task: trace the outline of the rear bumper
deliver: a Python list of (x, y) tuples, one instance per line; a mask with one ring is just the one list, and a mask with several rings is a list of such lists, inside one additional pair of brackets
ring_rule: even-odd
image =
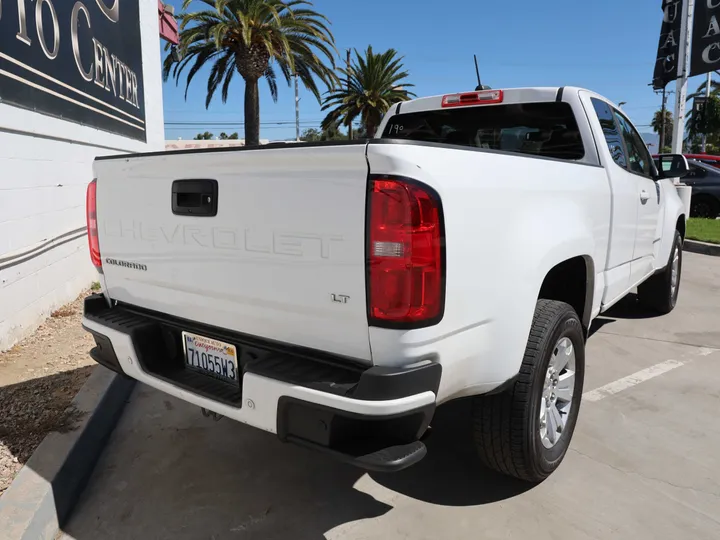
[[(428, 360), (407, 368), (364, 367), (349, 360), (331, 357), (321, 352), (295, 348), (122, 305), (108, 308), (103, 295), (94, 295), (86, 299), (83, 327), (94, 335), (96, 346), (89, 354), (100, 364), (178, 398), (227, 417), (276, 434), (283, 440), (319, 450), (367, 469), (388, 471), (402, 469), (419, 461), (425, 454), (425, 447), (419, 440), (426, 430), (434, 412), (437, 392), (441, 375), (441, 365)], [(183, 353), (179, 335), (183, 329), (234, 344), (237, 348), (241, 377), (240, 385), (231, 385), (184, 369)]]

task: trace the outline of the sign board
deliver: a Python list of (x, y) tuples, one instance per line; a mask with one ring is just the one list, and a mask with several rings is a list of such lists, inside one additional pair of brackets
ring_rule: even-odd
[(669, 82), (678, 78), (679, 50), (682, 15), (682, 0), (663, 0), (662, 4), (663, 16), (657, 54), (653, 77), (653, 87), (656, 89), (663, 89)]
[(720, 69), (720, 19), (720, 0), (696, 0), (694, 12), (690, 69), (690, 76), (703, 74)]
[(0, 0), (0, 102), (32, 110), (146, 142), (144, 91), (142, 75), (142, 56), (138, 0)]
[(693, 121), (694, 127), (696, 132), (705, 132), (705, 111), (707, 103), (707, 98), (704, 96), (696, 96), (693, 101), (692, 109), (693, 117)]
[(705, 96), (696, 96), (693, 101), (693, 106), (692, 111), (695, 113), (703, 114), (705, 107), (707, 99)]

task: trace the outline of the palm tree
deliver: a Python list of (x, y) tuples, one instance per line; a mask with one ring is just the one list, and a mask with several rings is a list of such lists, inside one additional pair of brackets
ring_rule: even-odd
[(363, 56), (355, 49), (355, 59), (349, 67), (340, 69), (342, 82), (326, 94), (322, 110), (331, 109), (322, 123), (323, 129), (339, 122), (345, 125), (349, 125), (359, 116), (369, 138), (373, 136), (384, 115), (392, 104), (401, 101), (407, 101), (416, 95), (406, 89), (415, 85), (404, 82), (408, 75), (402, 64), (402, 58), (393, 48), (376, 55), (369, 45)]
[[(694, 93), (688, 95), (686, 101), (689, 101), (697, 97), (706, 95), (707, 80), (702, 82)], [(711, 79), (711, 93), (717, 93), (720, 89), (720, 83)], [(713, 72), (720, 75), (720, 71)]]
[(222, 101), (226, 102), (231, 82), (235, 73), (239, 73), (245, 82), (244, 110), (245, 116), (245, 140), (247, 145), (259, 145), (259, 109), (258, 80), (264, 77), (269, 86), (273, 100), (277, 101), (278, 94), (275, 67), (279, 68), (289, 85), (294, 74), (320, 102), (321, 96), (315, 77), (331, 88), (335, 80), (334, 69), (334, 39), (328, 27), (329, 21), (322, 15), (311, 9), (312, 3), (306, 0), (199, 0), (210, 8), (193, 12), (186, 11), (193, 0), (183, 0), (183, 13), (180, 18), (180, 50), (184, 58), (176, 63), (170, 54), (164, 61), (163, 72), (164, 81), (172, 75), (178, 83), (185, 68), (193, 61), (186, 78), (185, 98), (191, 81), (204, 65), (212, 65), (207, 83), (206, 109), (220, 85)]
[(344, 140), (348, 136), (343, 132), (342, 132), (339, 125), (334, 125), (329, 128), (320, 130), (315, 128), (311, 128), (304, 130), (300, 138), (300, 141), (311, 142)]
[(664, 138), (662, 137), (661, 130), (663, 132), (662, 109), (655, 112), (651, 124), (653, 131), (661, 135), (660, 139), (664, 142), (664, 146), (660, 146), (660, 153), (665, 152), (664, 147), (668, 147), (672, 145), (673, 121), (673, 116), (672, 112), (666, 109), (665, 111), (664, 134)]

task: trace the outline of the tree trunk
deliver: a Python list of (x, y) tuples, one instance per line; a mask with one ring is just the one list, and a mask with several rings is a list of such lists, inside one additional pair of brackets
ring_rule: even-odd
[(245, 79), (244, 109), (245, 125), (245, 146), (255, 146), (259, 145), (260, 126), (259, 121), (259, 106), (258, 79)]

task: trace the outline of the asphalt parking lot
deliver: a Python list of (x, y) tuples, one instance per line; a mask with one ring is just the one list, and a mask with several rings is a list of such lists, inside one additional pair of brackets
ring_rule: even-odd
[(138, 386), (67, 527), (63, 539), (296, 539), (526, 539), (720, 539), (720, 258), (686, 253), (678, 308), (669, 316), (654, 317), (638, 308), (632, 296), (598, 320), (588, 344), (588, 362), (583, 403), (572, 447), (559, 471), (541, 485), (530, 486), (488, 471), (475, 462), (469, 439), (468, 401), (452, 403), (439, 408), (428, 443), (429, 456), (418, 465), (397, 474), (368, 474), (300, 448), (280, 443), (274, 436), (227, 420), (216, 422), (201, 415), (198, 409), (143, 386)]

